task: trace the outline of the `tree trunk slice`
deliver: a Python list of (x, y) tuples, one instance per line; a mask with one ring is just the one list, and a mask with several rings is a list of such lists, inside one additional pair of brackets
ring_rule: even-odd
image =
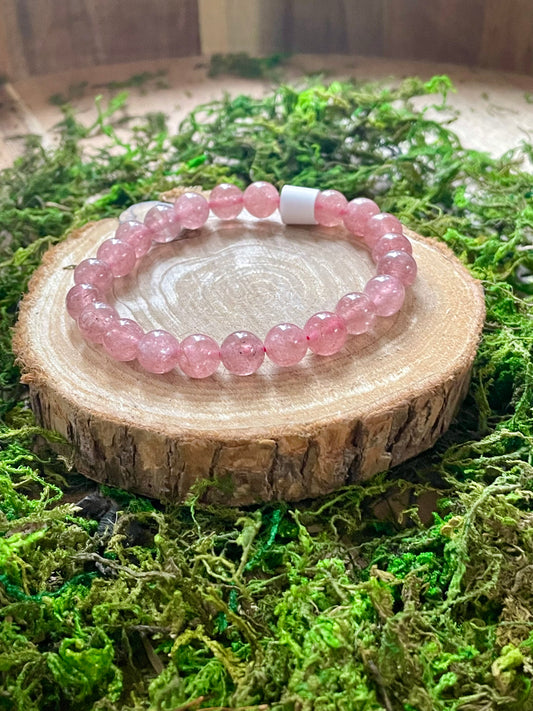
[[(367, 479), (431, 447), (449, 425), (466, 393), (485, 314), (482, 287), (444, 245), (408, 232), (420, 271), (401, 311), (391, 318), (381, 319), (372, 333), (350, 338), (341, 353), (326, 358), (309, 354), (299, 366), (282, 370), (266, 359), (258, 373), (247, 377), (233, 376), (222, 369), (206, 380), (192, 380), (176, 371), (163, 375), (148, 374), (135, 363), (113, 362), (101, 347), (84, 342), (63, 303), (73, 280), (71, 266), (96, 253), (98, 245), (113, 234), (118, 222), (108, 219), (87, 226), (47, 252), (21, 305), (14, 345), (39, 423), (62, 434), (74, 447), (76, 468), (91, 479), (163, 500), (183, 500), (196, 481), (206, 480), (213, 485), (202, 487), (202, 500), (240, 505), (275, 499), (296, 500), (323, 495), (346, 484)], [(277, 218), (259, 221), (250, 218), (224, 223), (213, 218), (191, 239), (154, 247), (132, 275), (116, 281), (111, 299), (123, 317), (134, 318), (144, 329), (163, 328), (181, 338), (193, 332), (205, 332), (220, 342), (233, 330), (248, 329), (263, 338), (272, 325), (286, 320), (301, 325), (316, 311), (334, 309), (337, 300), (348, 291), (360, 291), (376, 270), (366, 249), (349, 241), (345, 230), (282, 225)]]

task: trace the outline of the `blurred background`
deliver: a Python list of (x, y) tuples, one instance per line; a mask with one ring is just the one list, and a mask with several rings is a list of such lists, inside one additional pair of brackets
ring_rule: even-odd
[[(0, 0), (0, 168), (8, 166), (24, 151), (24, 135), (37, 134), (46, 148), (55, 144), (63, 106), (70, 105), (82, 121), (89, 125), (96, 117), (95, 96), (102, 94), (104, 103), (127, 90), (129, 117), (163, 111), (174, 128), (194, 106), (230, 94), (265, 95), (276, 82), (304, 80), (310, 74), (323, 76), (325, 81), (333, 78), (396, 83), (403, 77), (417, 76), (428, 80), (432, 75), (448, 74), (457, 90), (449, 94), (449, 103), (457, 113), (454, 129), (466, 147), (500, 154), (533, 137), (533, 0), (265, 0)], [(103, 137), (92, 136), (91, 145), (99, 145)]]
[(161, 0), (160, 0), (0, 0), (0, 74), (13, 81), (29, 76), (105, 64), (226, 52), (247, 52), (253, 55), (274, 53), (333, 53), (448, 62), (529, 74), (533, 74), (533, 0)]

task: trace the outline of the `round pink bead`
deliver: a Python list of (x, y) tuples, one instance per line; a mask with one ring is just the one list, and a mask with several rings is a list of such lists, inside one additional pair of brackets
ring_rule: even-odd
[(376, 310), (374, 305), (366, 294), (358, 292), (352, 292), (342, 297), (339, 301), (336, 307), (336, 312), (338, 316), (342, 318), (346, 325), (347, 332), (352, 335), (357, 335), (365, 333), (371, 329), (376, 319)]
[(139, 341), (137, 345), (137, 360), (142, 367), (149, 372), (160, 374), (166, 373), (174, 369), (178, 362), (179, 344), (178, 340), (168, 332), (163, 330), (152, 330), (144, 335)]
[(257, 371), (264, 359), (265, 353), (264, 346), (260, 339), (252, 333), (247, 331), (237, 331), (226, 337), (221, 346), (220, 351), (221, 360), (226, 369), (230, 372), (237, 375), (249, 375)]
[(325, 311), (317, 313), (310, 317), (303, 328), (308, 340), (308, 346), (315, 354), (322, 355), (331, 355), (338, 352), (343, 346), (346, 340), (347, 335), (347, 331), (345, 323), (339, 316), (334, 313)]
[(379, 206), (373, 201), (366, 198), (357, 198), (350, 201), (346, 206), (343, 216), (343, 221), (346, 228), (355, 236), (362, 237), (365, 231), (365, 226), (369, 219), (375, 215), (379, 214)]
[(376, 262), (388, 252), (397, 250), (412, 254), (412, 246), (410, 242), (403, 234), (393, 233), (386, 233), (377, 240), (372, 250), (372, 259)]
[(277, 365), (286, 367), (298, 364), (304, 357), (308, 348), (307, 341), (307, 337), (303, 329), (291, 323), (282, 323), (273, 327), (268, 333), (265, 338), (265, 345), (266, 353), (270, 359)]
[(378, 274), (387, 274), (396, 277), (404, 286), (408, 286), (412, 285), (416, 278), (417, 272), (417, 266), (413, 257), (409, 253), (397, 250), (386, 253), (378, 262), (377, 267)]
[(197, 229), (203, 226), (207, 220), (209, 215), (209, 205), (206, 199), (200, 194), (193, 192), (186, 192), (177, 199), (174, 204), (174, 210), (184, 228), (191, 229)]
[(192, 378), (206, 378), (213, 374), (218, 368), (220, 361), (220, 356), (219, 347), (216, 341), (210, 337), (203, 334), (194, 334), (185, 338), (180, 345), (178, 355), (178, 365), (185, 374)]
[(77, 265), (74, 271), (74, 280), (75, 284), (83, 283), (86, 284), (91, 284), (100, 290), (103, 294), (111, 288), (113, 281), (113, 275), (109, 266), (101, 260), (94, 258), (90, 258), (84, 260)]
[(135, 321), (125, 318), (114, 322), (104, 335), (102, 343), (105, 350), (112, 358), (118, 361), (130, 361), (135, 359), (137, 355), (137, 346), (144, 333), (141, 327)]
[(364, 290), (374, 305), (379, 316), (386, 317), (392, 315), (398, 311), (403, 304), (405, 296), (405, 290), (403, 284), (395, 277), (386, 274), (382, 274), (371, 279), (366, 285)]
[(85, 307), (99, 300), (100, 298), (100, 292), (93, 284), (77, 284), (68, 291), (66, 298), (66, 307), (69, 314), (73, 319), (77, 319)]
[(330, 189), (320, 192), (316, 198), (314, 211), (315, 219), (319, 225), (330, 227), (342, 224), (344, 212), (348, 204), (346, 197), (337, 190)]
[(248, 186), (245, 190), (243, 196), (244, 207), (252, 215), (259, 218), (264, 218), (273, 214), (279, 205), (279, 194), (275, 186), (270, 183), (263, 181), (256, 181)]
[(118, 218), (120, 222), (133, 221), (142, 221), (149, 209), (158, 204), (162, 204), (163, 201), (151, 200), (149, 201), (144, 201), (137, 203), (131, 205), (120, 214)]
[(119, 319), (118, 313), (115, 309), (104, 302), (94, 302), (83, 309), (77, 321), (80, 332), (85, 339), (97, 343), (102, 343), (104, 335), (114, 322)]
[(182, 226), (179, 217), (176, 213), (173, 206), (168, 204), (157, 204), (149, 210), (144, 219), (144, 224), (150, 232), (152, 240), (158, 243), (166, 243), (175, 240), (179, 237)]
[(120, 224), (114, 236), (122, 241), (128, 243), (134, 250), (136, 258), (141, 258), (148, 252), (152, 244), (152, 234), (148, 228), (142, 223), (131, 219)]
[(243, 192), (236, 186), (228, 183), (224, 183), (215, 187), (211, 192), (209, 202), (209, 206), (214, 215), (222, 219), (231, 219), (237, 217), (241, 212), (243, 205)]
[(111, 238), (103, 242), (99, 247), (97, 251), (97, 258), (106, 263), (110, 268), (114, 277), (121, 277), (130, 273), (133, 269), (136, 263), (136, 258), (134, 248), (128, 244), (116, 238)]
[(389, 213), (380, 213), (371, 217), (366, 224), (364, 232), (362, 236), (366, 244), (372, 249), (381, 237), (388, 233), (392, 233), (403, 234), (403, 230), (402, 225), (398, 219)]

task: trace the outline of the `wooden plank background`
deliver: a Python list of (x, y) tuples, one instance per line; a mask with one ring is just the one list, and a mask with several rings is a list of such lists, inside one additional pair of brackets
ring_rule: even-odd
[(8, 75), (12, 81), (28, 76), (56, 72), (82, 67), (150, 59), (196, 55), (201, 54), (197, 0), (0, 0), (0, 41), (4, 43), (4, 51), (0, 50), (0, 74)]
[(268, 54), (273, 52), (354, 54), (392, 58), (450, 62), (533, 74), (533, 0), (163, 0), (0, 0), (0, 74), (15, 80), (30, 76), (104, 64), (225, 52), (245, 51), (254, 54)]

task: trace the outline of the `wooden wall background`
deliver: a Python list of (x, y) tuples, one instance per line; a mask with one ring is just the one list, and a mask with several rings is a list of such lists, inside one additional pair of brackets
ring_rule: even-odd
[(342, 53), (451, 62), (533, 74), (533, 0), (0, 0), (0, 74), (13, 80), (80, 67), (140, 60), (225, 52), (247, 51), (252, 54), (266, 54), (274, 52)]

